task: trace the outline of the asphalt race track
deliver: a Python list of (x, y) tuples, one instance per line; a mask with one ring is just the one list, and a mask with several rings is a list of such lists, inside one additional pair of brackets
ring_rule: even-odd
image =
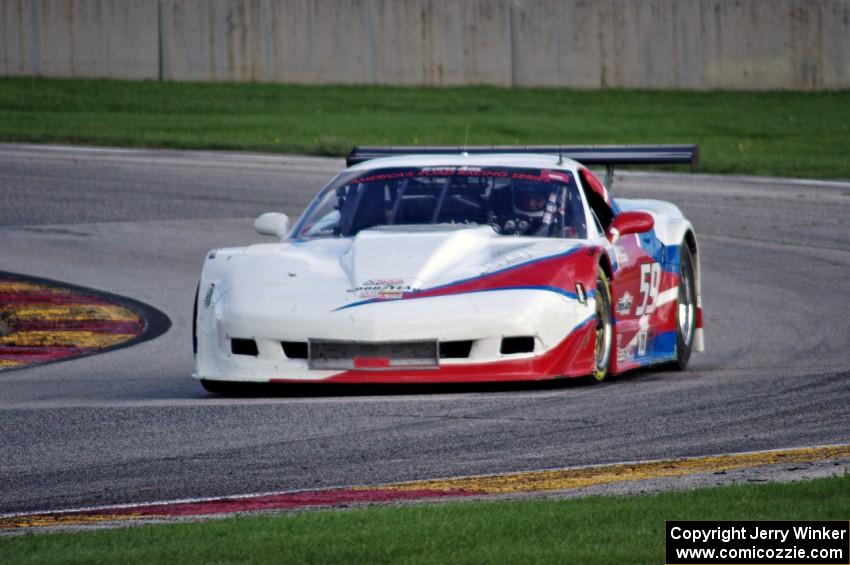
[(671, 174), (618, 174), (614, 195), (659, 198), (676, 202), (693, 221), (701, 244), (707, 353), (695, 355), (688, 372), (643, 371), (600, 386), (559, 383), (535, 386), (350, 389), (299, 389), (271, 397), (229, 399), (209, 395), (190, 377), (192, 300), (204, 253), (211, 248), (261, 241), (252, 229), (254, 216), (270, 210), (297, 215), (311, 196), (344, 165), (338, 159), (182, 152), (108, 150), (0, 145), (0, 270), (50, 278), (132, 297), (164, 311), (174, 324), (165, 335), (133, 347), (43, 366), (0, 372), (0, 513), (393, 481), (849, 442), (850, 430), (850, 183), (813, 183)]

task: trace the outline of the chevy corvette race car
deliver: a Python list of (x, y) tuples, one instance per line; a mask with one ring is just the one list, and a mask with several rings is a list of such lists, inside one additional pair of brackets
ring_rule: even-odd
[(587, 376), (595, 383), (633, 368), (665, 363), (684, 370), (693, 351), (703, 350), (698, 243), (692, 226), (674, 204), (652, 200), (615, 199), (586, 165), (606, 165), (609, 187), (614, 165), (641, 163), (696, 163), (696, 146), (605, 146), (597, 147), (477, 148), (356, 148), (348, 158), (349, 166), (318, 194), (291, 230), (286, 215), (268, 212), (255, 221), (256, 230), (281, 241), (210, 251), (204, 263), (194, 313), (195, 376), (211, 392), (225, 392), (240, 382), (428, 383), (532, 380)]

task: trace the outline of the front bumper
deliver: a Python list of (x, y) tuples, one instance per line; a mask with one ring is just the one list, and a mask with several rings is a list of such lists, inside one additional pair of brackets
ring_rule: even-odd
[[(592, 298), (583, 303), (558, 293), (542, 290), (513, 289), (408, 300), (394, 300), (361, 305), (353, 308), (333, 309), (315, 302), (297, 303), (273, 292), (228, 292), (212, 305), (199, 304), (198, 347), (194, 376), (200, 379), (253, 382), (433, 383), (532, 380), (588, 374), (593, 369), (594, 328), (592, 323), (595, 305)], [(305, 343), (309, 340), (323, 340), (377, 344), (402, 341), (471, 342), (468, 356), (463, 358), (440, 358), (435, 366), (410, 368), (363, 366), (345, 370), (315, 370), (307, 359), (287, 357), (281, 343)], [(511, 336), (528, 336), (534, 339), (533, 352), (502, 353), (502, 338)], [(256, 355), (234, 354), (231, 345), (232, 338), (253, 340), (256, 344)]]

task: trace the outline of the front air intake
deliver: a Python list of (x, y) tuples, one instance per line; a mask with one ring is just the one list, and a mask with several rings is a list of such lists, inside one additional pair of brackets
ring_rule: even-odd
[(281, 343), (283, 350), (285, 356), (290, 359), (308, 359), (308, 342), (291, 342), (285, 341)]
[(464, 340), (460, 341), (447, 341), (439, 343), (439, 357), (442, 359), (451, 359), (468, 358), (470, 354), (473, 342), (472, 340)]
[(517, 336), (513, 337), (505, 337), (502, 339), (500, 351), (501, 354), (507, 354), (530, 353), (534, 351), (535, 341), (534, 336)]
[(439, 366), (438, 342), (434, 340), (399, 342), (360, 342), (310, 339), (309, 344), (309, 368), (315, 370), (350, 370), (433, 369)]
[(258, 356), (258, 350), (256, 341), (252, 339), (236, 338), (231, 338), (231, 352), (235, 355)]

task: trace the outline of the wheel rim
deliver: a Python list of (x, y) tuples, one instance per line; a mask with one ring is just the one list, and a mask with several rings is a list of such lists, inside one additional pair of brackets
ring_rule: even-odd
[(693, 292), (691, 265), (683, 261), (680, 271), (680, 282), (678, 292), (678, 308), (677, 315), (679, 331), (685, 345), (690, 345), (693, 336), (695, 323), (695, 302)]
[(612, 333), (610, 307), (610, 302), (606, 286), (604, 281), (600, 280), (597, 283), (596, 292), (597, 296), (596, 301), (596, 374), (598, 375), (606, 373), (610, 358)]

